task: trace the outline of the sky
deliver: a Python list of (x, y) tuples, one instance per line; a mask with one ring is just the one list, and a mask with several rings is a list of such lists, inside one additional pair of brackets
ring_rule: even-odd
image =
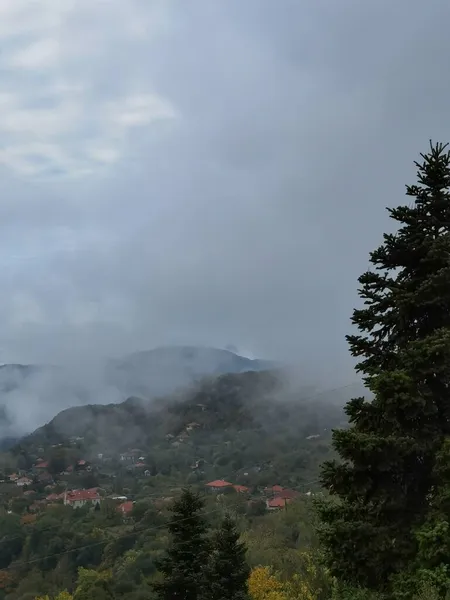
[(450, 80), (448, 73), (450, 5), (447, 0), (364, 0), (280, 0), (39, 0), (1, 0), (0, 15), (0, 362), (60, 362), (114, 356), (166, 344), (193, 344), (235, 348), (247, 355), (298, 362), (304, 369), (342, 384), (355, 378), (345, 338), (357, 297), (357, 277), (368, 268), (368, 256), (391, 226), (384, 207), (404, 203), (404, 184), (415, 182), (414, 162), (430, 140), (450, 141)]

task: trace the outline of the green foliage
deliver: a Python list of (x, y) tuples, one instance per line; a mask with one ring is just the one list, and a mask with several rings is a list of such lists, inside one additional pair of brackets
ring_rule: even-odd
[(209, 558), (205, 572), (205, 580), (207, 584), (207, 590), (203, 600), (245, 600), (248, 596), (247, 583), (250, 571), (246, 558), (246, 546), (239, 540), (240, 536), (233, 519), (227, 514), (218, 529), (213, 536)]
[(350, 401), (345, 409), (352, 427), (334, 432), (333, 442), (342, 462), (327, 461), (323, 469), (322, 482), (335, 499), (322, 504), (320, 509), (323, 525), (321, 532), (331, 573), (343, 582), (389, 593), (394, 578), (411, 569), (417, 558), (419, 549), (416, 532), (426, 521), (430, 510), (429, 494), (439, 482), (434, 466), (436, 456), (450, 430), (450, 296), (450, 156), (445, 146), (436, 143), (418, 166), (418, 184), (407, 187), (407, 195), (415, 198), (414, 205), (389, 209), (390, 216), (400, 227), (396, 233), (384, 234), (384, 242), (370, 257), (376, 272), (367, 272), (359, 278), (361, 298), (365, 307), (354, 311), (353, 322), (362, 334), (348, 336), (352, 355), (360, 359), (357, 369), (365, 374), (365, 382), (374, 395), (372, 402), (357, 398)]
[(112, 600), (114, 597), (111, 586), (112, 574), (111, 572), (103, 572), (81, 568), (79, 568), (77, 586), (73, 595), (73, 600)]
[(203, 514), (204, 502), (200, 496), (185, 488), (180, 498), (171, 506), (171, 517), (167, 526), (171, 537), (171, 543), (165, 554), (158, 563), (159, 570), (162, 575), (162, 580), (155, 583), (154, 588), (161, 600), (172, 600), (176, 598), (183, 600), (196, 600), (202, 597), (205, 591), (205, 584), (203, 574), (208, 558), (207, 524)]
[(6, 514), (1, 516), (0, 517), (0, 530), (1, 534), (0, 543), (0, 569), (6, 568), (15, 557), (19, 555), (22, 549), (25, 538), (25, 532), (21, 526), (19, 516)]

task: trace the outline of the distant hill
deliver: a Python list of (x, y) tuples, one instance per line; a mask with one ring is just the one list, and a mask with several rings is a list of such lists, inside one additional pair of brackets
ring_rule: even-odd
[(60, 413), (46, 425), (21, 441), (20, 446), (33, 461), (45, 448), (49, 453), (58, 444), (67, 445), (69, 439), (75, 439), (81, 457), (95, 461), (99, 454), (118, 460), (119, 453), (127, 453), (132, 448), (139, 448), (149, 466), (164, 474), (174, 472), (188, 474), (199, 460), (204, 463), (202, 477), (227, 477), (230, 469), (244, 476), (247, 469), (259, 469), (269, 477), (285, 478), (293, 474), (306, 480), (308, 475), (316, 476), (318, 464), (330, 450), (329, 443), (332, 428), (343, 422), (342, 409), (323, 396), (312, 397), (303, 390), (287, 390), (277, 371), (263, 371), (228, 374), (207, 378), (190, 389), (150, 401), (131, 398), (120, 404), (94, 405), (70, 408)]
[(177, 389), (196, 382), (204, 376), (249, 371), (259, 371), (272, 365), (268, 361), (248, 359), (226, 350), (188, 346), (170, 346), (132, 354), (118, 360), (111, 360), (85, 370), (77, 366), (61, 366), (6, 364), (0, 367), (0, 446), (4, 438), (14, 438), (30, 432), (53, 417), (56, 413), (65, 408), (78, 405), (118, 403), (131, 396), (151, 398), (172, 393)]
[(207, 375), (217, 375), (227, 373), (240, 373), (248, 371), (259, 371), (271, 368), (275, 364), (268, 361), (247, 359), (230, 351), (213, 348), (189, 346), (169, 346), (157, 348), (153, 350), (134, 353), (120, 360), (110, 362), (107, 367), (106, 380), (128, 395), (147, 396), (163, 395), (190, 384)]

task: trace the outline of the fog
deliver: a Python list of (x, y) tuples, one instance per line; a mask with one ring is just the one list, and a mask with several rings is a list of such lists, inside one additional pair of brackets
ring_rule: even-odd
[[(450, 4), (443, 0), (353, 1), (284, 0), (283, 8), (269, 0), (210, 2), (206, 0), (112, 0), (106, 4), (81, 0), (74, 3), (5, 0), (0, 10), (1, 69), (0, 96), (0, 286), (0, 360), (4, 363), (62, 365), (65, 373), (60, 387), (90, 389), (98, 401), (113, 401), (119, 394), (100, 374), (105, 360), (164, 345), (188, 344), (221, 348), (232, 346), (245, 355), (293, 364), (317, 388), (344, 386), (356, 380), (345, 338), (357, 297), (357, 277), (368, 267), (368, 253), (380, 243), (383, 231), (391, 228), (385, 208), (404, 202), (404, 185), (414, 181), (413, 162), (430, 140), (450, 140), (450, 82), (445, 75), (450, 44), (446, 29), (450, 16)], [(7, 396), (10, 418), (25, 429), (71, 402), (81, 401), (79, 392), (47, 392), (46, 376), (40, 374)]]

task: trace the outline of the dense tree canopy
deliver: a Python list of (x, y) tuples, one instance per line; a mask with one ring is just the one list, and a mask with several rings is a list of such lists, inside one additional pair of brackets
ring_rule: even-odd
[(386, 591), (392, 587), (397, 575), (407, 570), (416, 558), (418, 547), (415, 531), (426, 520), (430, 505), (430, 495), (440, 477), (434, 468), (437, 454), (450, 430), (450, 220), (450, 156), (446, 146), (432, 143), (429, 153), (422, 155), (422, 162), (416, 163), (418, 183), (407, 187), (407, 196), (414, 198), (414, 204), (387, 210), (399, 227), (395, 233), (385, 234), (383, 244), (369, 257), (375, 270), (364, 273), (359, 280), (361, 286), (359, 293), (365, 307), (353, 311), (353, 322), (361, 333), (348, 336), (352, 355), (360, 359), (357, 369), (364, 374), (366, 384), (375, 397), (371, 402), (359, 397), (352, 400), (345, 407), (351, 427), (334, 432), (334, 446), (342, 460), (325, 463), (322, 482), (335, 498), (320, 507), (323, 523), (322, 536), (332, 574), (349, 583)]

